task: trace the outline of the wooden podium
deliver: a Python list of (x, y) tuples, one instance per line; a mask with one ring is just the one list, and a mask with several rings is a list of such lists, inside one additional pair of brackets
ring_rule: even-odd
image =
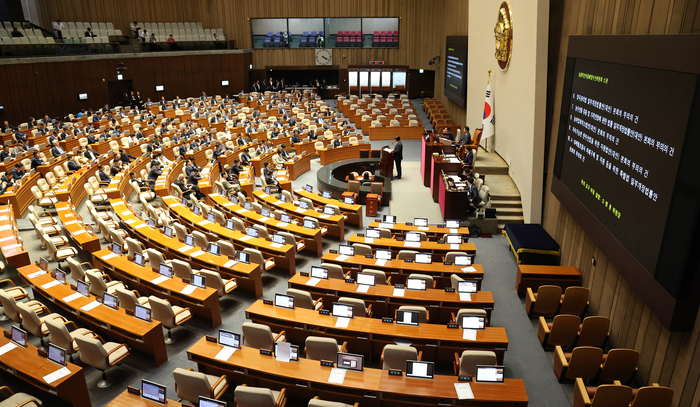
[(381, 150), (380, 161), (380, 175), (387, 177), (393, 178), (393, 174), (394, 156), (393, 150), (388, 146), (384, 146)]

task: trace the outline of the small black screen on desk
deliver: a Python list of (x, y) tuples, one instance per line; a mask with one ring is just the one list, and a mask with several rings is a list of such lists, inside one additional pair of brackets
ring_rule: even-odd
[(572, 73), (567, 76), (566, 90), (570, 84), (570, 91), (562, 97), (562, 122), (567, 121), (566, 126), (560, 126), (558, 153), (555, 174), (570, 191), (639, 262), (650, 273), (655, 274), (687, 127), (695, 89), (696, 75), (580, 59), (575, 59)]
[(465, 107), (466, 84), (467, 78), (467, 37), (456, 37), (448, 36), (447, 40), (445, 60), (445, 83), (444, 94), (452, 101), (461, 107)]

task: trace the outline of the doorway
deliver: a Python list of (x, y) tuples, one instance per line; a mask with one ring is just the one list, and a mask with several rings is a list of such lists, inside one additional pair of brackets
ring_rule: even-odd
[(129, 101), (125, 99), (125, 94), (129, 94), (133, 89), (132, 80), (118, 80), (108, 82), (109, 95), (110, 107), (119, 106), (127, 106)]

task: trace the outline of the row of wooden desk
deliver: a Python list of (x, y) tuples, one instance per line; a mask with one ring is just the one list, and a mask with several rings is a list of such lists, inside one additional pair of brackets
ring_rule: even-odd
[(469, 235), (469, 231), (468, 227), (460, 227), (456, 229), (451, 229), (434, 225), (423, 227), (416, 226), (412, 224), (408, 225), (404, 223), (389, 224), (382, 222), (379, 218), (370, 224), (368, 228), (382, 228), (390, 230), (393, 235), (405, 236), (406, 233), (413, 232), (425, 232), (429, 239), (437, 240), (446, 234), (457, 234), (461, 235), (463, 239), (467, 238)]
[(369, 238), (355, 234), (348, 239), (348, 244), (352, 244), (356, 243), (368, 245), (374, 248), (386, 248), (390, 249), (397, 254), (402, 250), (412, 250), (424, 253), (432, 253), (434, 261), (441, 261), (448, 252), (464, 252), (468, 254), (476, 255), (476, 248), (474, 243), (450, 244), (433, 241), (410, 242), (398, 240), (394, 238)]
[(280, 388), (285, 387), (290, 395), (304, 399), (310, 399), (316, 396), (325, 400), (333, 400), (351, 404), (358, 401), (361, 406), (403, 407), (408, 405), (431, 406), (439, 405), (450, 406), (502, 406), (523, 407), (528, 405), (527, 393), (522, 379), (506, 379), (504, 384), (469, 383), (475, 399), (460, 400), (457, 395), (454, 384), (458, 382), (458, 377), (438, 375), (433, 380), (429, 380), (399, 376), (390, 376), (386, 370), (365, 368), (363, 372), (348, 371), (342, 384), (334, 384), (327, 382), (332, 368), (320, 366), (318, 361), (300, 358), (298, 362), (281, 362), (270, 356), (261, 355), (257, 349), (243, 346), (225, 361), (214, 359), (223, 347), (216, 343), (209, 342), (202, 338), (187, 351), (188, 359), (197, 363), (199, 372), (216, 375), (226, 374), (233, 383), (262, 387)]
[(341, 200), (336, 200), (329, 198), (325, 198), (321, 195), (317, 193), (307, 191), (303, 188), (294, 189), (294, 194), (300, 197), (309, 199), (316, 205), (324, 206), (329, 204), (337, 206), (344, 215), (347, 216), (346, 222), (355, 225), (362, 229), (363, 217), (362, 210), (363, 206), (358, 204), (348, 204)]
[(317, 150), (320, 157), (321, 163), (324, 166), (334, 162), (361, 158), (362, 152), (366, 152), (368, 154), (371, 148), (371, 144), (366, 143), (355, 145), (347, 145), (335, 148), (325, 148)]
[(28, 251), (24, 245), (19, 235), (19, 229), (17, 225), (16, 218), (9, 205), (0, 205), (0, 250), (7, 264), (19, 267), (30, 264), (30, 260)]

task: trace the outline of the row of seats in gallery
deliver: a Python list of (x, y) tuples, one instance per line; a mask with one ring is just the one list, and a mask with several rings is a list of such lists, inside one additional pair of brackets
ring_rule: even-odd
[(119, 29), (115, 29), (113, 23), (109, 22), (103, 22), (99, 23), (95, 22), (64, 22), (65, 29), (61, 31), (64, 40), (68, 38), (84, 38), (88, 28), (90, 28), (91, 33), (97, 37), (121, 36), (124, 33)]
[(206, 41), (211, 41), (215, 33), (221, 41), (225, 40), (225, 36), (222, 28), (214, 29), (204, 28), (202, 22), (194, 23), (185, 22), (175, 23), (144, 23), (138, 22), (137, 26), (151, 34), (155, 34), (158, 40), (163, 42), (172, 34), (176, 41), (184, 41), (189, 37), (204, 40), (200, 37), (206, 37)]
[[(633, 349), (613, 348), (605, 352), (610, 336), (610, 319), (605, 316), (587, 316), (590, 291), (587, 287), (571, 286), (564, 289), (556, 285), (542, 285), (534, 292), (529, 286), (526, 292), (525, 305), (528, 316), (538, 316), (538, 338), (545, 350), (554, 349), (553, 371), (560, 382), (575, 382), (574, 407), (600, 406), (617, 407), (670, 407), (673, 397), (673, 389), (654, 384), (636, 389), (632, 387), (638, 368), (639, 352)], [(547, 319), (553, 316), (550, 323)]]

